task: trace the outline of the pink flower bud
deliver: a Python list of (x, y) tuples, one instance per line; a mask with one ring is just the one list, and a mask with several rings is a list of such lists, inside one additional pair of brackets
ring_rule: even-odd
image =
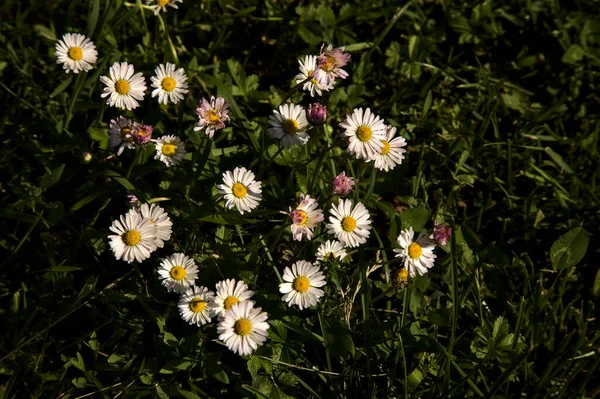
[(435, 240), (437, 244), (443, 246), (447, 244), (451, 237), (452, 231), (450, 227), (446, 225), (443, 225), (436, 221), (433, 230), (432, 235), (431, 233), (430, 238)]
[(340, 196), (344, 196), (348, 194), (352, 189), (353, 185), (355, 184), (353, 178), (346, 176), (344, 171), (334, 178), (332, 185), (333, 185), (333, 193)]
[(133, 141), (137, 144), (145, 144), (150, 141), (152, 137), (153, 127), (150, 125), (145, 125), (135, 122), (132, 129), (131, 134)]
[(316, 126), (323, 125), (326, 121), (327, 115), (326, 106), (321, 105), (318, 101), (308, 106), (308, 118), (311, 124)]

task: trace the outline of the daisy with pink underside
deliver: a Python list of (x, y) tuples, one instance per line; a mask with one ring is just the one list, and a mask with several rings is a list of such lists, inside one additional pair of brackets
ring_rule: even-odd
[(297, 207), (293, 210), (290, 209), (289, 216), (292, 221), (292, 225), (291, 228), (293, 239), (297, 241), (301, 241), (304, 234), (308, 240), (311, 240), (313, 232), (317, 225), (324, 220), (324, 216), (322, 210), (318, 208), (317, 199), (311, 198), (309, 194), (300, 196), (300, 202)]
[(197, 125), (193, 130), (198, 131), (205, 129), (205, 134), (212, 139), (216, 130), (225, 129), (225, 122), (229, 122), (229, 109), (228, 111), (229, 104), (225, 101), (223, 97), (217, 97), (211, 96), (210, 102), (203, 97), (196, 111), (199, 118)]

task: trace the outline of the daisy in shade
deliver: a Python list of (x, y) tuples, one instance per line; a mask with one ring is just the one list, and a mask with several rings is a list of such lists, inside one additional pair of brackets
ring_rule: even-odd
[(134, 149), (135, 145), (132, 133), (133, 125), (132, 121), (120, 115), (119, 118), (111, 120), (109, 127), (109, 142), (112, 148), (114, 149), (118, 147), (117, 154), (118, 156), (122, 154), (125, 149)]
[(371, 225), (370, 214), (363, 204), (359, 202), (353, 208), (353, 201), (341, 199), (337, 206), (333, 204), (330, 211), (331, 215), (329, 218), (330, 223), (327, 226), (329, 234), (335, 234), (337, 238), (343, 245), (351, 247), (357, 247), (362, 244), (365, 243), (370, 234)]
[(223, 97), (217, 97), (211, 96), (210, 103), (204, 98), (201, 99), (200, 106), (196, 110), (199, 120), (196, 127), (194, 127), (195, 132), (205, 129), (205, 134), (212, 139), (215, 131), (225, 128), (225, 122), (229, 122), (229, 109), (228, 111), (229, 104), (225, 101)]
[(396, 253), (395, 257), (400, 257), (411, 278), (413, 278), (417, 275), (425, 275), (431, 267), (433, 267), (436, 256), (433, 252), (435, 244), (429, 237), (428, 231), (422, 231), (416, 240), (414, 240), (414, 232), (411, 226), (408, 229), (402, 230), (397, 239), (400, 249), (393, 249)]
[(182, 161), (186, 153), (185, 146), (179, 137), (172, 135), (165, 135), (158, 139), (151, 140), (155, 143), (156, 154), (154, 159), (162, 161), (168, 167), (180, 164)]
[(195, 281), (198, 277), (198, 268), (194, 260), (182, 253), (176, 253), (162, 261), (158, 271), (162, 284), (166, 287), (169, 292), (173, 291), (182, 294), (186, 292), (188, 288), (194, 285)]
[(139, 144), (140, 145), (145, 144), (151, 141), (153, 130), (153, 126), (149, 125), (145, 125), (142, 123), (134, 122), (132, 129), (131, 135), (135, 144)]
[(261, 312), (262, 308), (253, 308), (252, 303), (246, 302), (234, 305), (221, 319), (217, 327), (219, 338), (231, 351), (240, 355), (250, 355), (261, 345), (266, 341), (269, 325), (267, 322), (268, 317), (266, 312)]
[(344, 47), (333, 49), (332, 45), (328, 45), (326, 49), (324, 43), (321, 48), (319, 57), (318, 58), (318, 65), (324, 76), (323, 80), (332, 85), (337, 77), (344, 79), (348, 77), (348, 73), (341, 68), (348, 64), (350, 60), (350, 54), (343, 54)]
[(135, 260), (140, 262), (150, 257), (150, 254), (156, 249), (155, 238), (155, 228), (147, 221), (143, 220), (141, 216), (136, 212), (130, 213), (120, 216), (119, 220), (114, 220), (110, 229), (116, 235), (109, 235), (110, 246), (117, 260), (122, 259), (129, 263)]
[(181, 295), (178, 307), (182, 318), (191, 325), (195, 324), (199, 327), (209, 322), (214, 315), (212, 304), (214, 300), (214, 293), (207, 288), (202, 286), (191, 286)]
[(296, 85), (306, 81), (303, 86), (303, 90), (308, 90), (313, 98), (315, 96), (315, 92), (320, 96), (322, 95), (322, 91), (328, 91), (333, 89), (333, 85), (328, 84), (326, 77), (318, 67), (317, 64), (317, 57), (309, 55), (304, 58), (304, 61), (298, 60), (300, 67), (300, 73), (295, 77), (296, 81)]
[(102, 99), (108, 97), (106, 104), (110, 106), (116, 106), (117, 108), (131, 110), (137, 108), (139, 105), (138, 101), (142, 101), (144, 97), (146, 88), (145, 80), (141, 72), (134, 75), (134, 66), (124, 62), (120, 64), (116, 61), (109, 70), (111, 77), (101, 76), (100, 81), (106, 85), (104, 91), (101, 95)]
[(319, 267), (312, 264), (304, 260), (300, 260), (293, 264), (291, 268), (287, 267), (284, 269), (283, 280), (286, 282), (279, 284), (279, 291), (283, 294), (282, 300), (288, 303), (288, 306), (297, 305), (300, 310), (316, 305), (325, 292), (319, 288), (327, 284), (324, 276)]
[(149, 7), (150, 9), (154, 10), (154, 15), (157, 16), (161, 11), (166, 13), (167, 11), (167, 6), (171, 7), (175, 9), (178, 9), (178, 5), (175, 3), (181, 3), (184, 1), (182, 0), (147, 0), (146, 3)]
[(76, 34), (68, 33), (63, 35), (62, 40), (57, 41), (55, 54), (59, 65), (61, 62), (66, 73), (72, 72), (77, 74), (81, 71), (89, 71), (97, 61), (97, 52), (94, 43), (92, 42), (82, 34)]
[(159, 103), (166, 104), (170, 101), (175, 104), (184, 99), (184, 94), (188, 93), (187, 77), (183, 68), (176, 69), (175, 65), (171, 63), (166, 63), (165, 65), (161, 64), (155, 68), (155, 72), (156, 76), (151, 77), (151, 86), (155, 88), (152, 93), (153, 98), (157, 96)]
[[(374, 159), (374, 164), (375, 168), (385, 171), (392, 170), (397, 165), (401, 164), (403, 159), (405, 158), (404, 153), (407, 151), (402, 147), (406, 147), (406, 140), (400, 136), (394, 138), (396, 132), (396, 128), (391, 126), (387, 126), (387, 132), (384, 139), (380, 140), (383, 146), (380, 154), (375, 154)], [(371, 160), (367, 160), (368, 163)]]
[(274, 138), (280, 139), (281, 144), (285, 149), (289, 148), (293, 145), (305, 145), (309, 139), (307, 132), (309, 125), (306, 117), (306, 113), (303, 107), (299, 105), (289, 104), (279, 106), (279, 110), (273, 110), (274, 114), (269, 117), (269, 123), (271, 127), (267, 129), (268, 134)]
[(301, 195), (299, 205), (293, 210), (290, 209), (289, 216), (292, 221), (291, 229), (294, 240), (301, 241), (303, 235), (306, 235), (307, 239), (311, 240), (314, 229), (318, 223), (322, 222), (324, 218), (322, 210), (318, 209), (318, 204), (316, 199), (310, 197), (310, 195)]
[(216, 296), (214, 300), (214, 310), (216, 315), (220, 315), (230, 310), (235, 305), (239, 303), (249, 302), (250, 306), (254, 306), (254, 301), (248, 301), (254, 294), (243, 281), (237, 281), (234, 279), (226, 279), (228, 280), (221, 281), (216, 284)]
[[(172, 232), (172, 224), (173, 224), (168, 215), (163, 208), (155, 204), (148, 204), (146, 203), (141, 205), (139, 210), (143, 219), (147, 221), (156, 228), (155, 234), (156, 236), (155, 241), (157, 248), (163, 248), (165, 242), (170, 240)], [(136, 208), (130, 210), (130, 212), (136, 212)]]
[(345, 258), (347, 254), (343, 246), (340, 242), (333, 240), (327, 240), (319, 246), (318, 250), (316, 255), (317, 261), (322, 263), (332, 261), (340, 261)]
[(229, 171), (223, 173), (223, 180), (224, 184), (217, 185), (218, 192), (224, 195), (226, 202), (226, 208), (231, 209), (235, 206), (242, 215), (245, 212), (249, 212), (257, 207), (262, 198), (261, 181), (255, 181), (255, 174), (243, 167), (236, 167), (233, 172)]
[(356, 108), (352, 114), (347, 115), (345, 120), (339, 125), (346, 130), (340, 136), (349, 138), (349, 143), (347, 151), (355, 155), (357, 159), (363, 158), (366, 160), (373, 160), (375, 156), (382, 153), (382, 140), (384, 140), (387, 129), (382, 119), (371, 112), (368, 107), (364, 112), (362, 108)]

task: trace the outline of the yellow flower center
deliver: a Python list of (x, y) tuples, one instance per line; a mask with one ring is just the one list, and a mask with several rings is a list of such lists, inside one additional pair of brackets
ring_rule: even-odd
[(285, 132), (286, 133), (291, 135), (295, 134), (298, 130), (298, 122), (292, 119), (286, 119), (283, 123), (283, 128)]
[(118, 94), (125, 95), (130, 91), (130, 84), (126, 80), (120, 79), (115, 83), (115, 89)]
[(81, 60), (83, 57), (83, 52), (81, 48), (77, 47), (71, 47), (68, 51), (68, 57), (76, 61)]
[(302, 225), (306, 224), (308, 218), (306, 212), (299, 210), (297, 211), (297, 215), (301, 216), (302, 218), (300, 222), (298, 223), (296, 223)]
[(396, 273), (395, 283), (398, 288), (404, 288), (408, 280), (408, 272), (406, 268), (402, 268)]
[(383, 144), (382, 153), (383, 155), (387, 155), (389, 152), (391, 148), (391, 147), (388, 141), (384, 140), (381, 140), (381, 141)]
[(232, 188), (233, 195), (238, 198), (240, 198), (240, 199), (245, 197), (247, 193), (247, 190), (246, 186), (241, 183), (235, 183)]
[[(121, 131), (121, 138), (124, 139), (131, 141), (133, 138), (131, 135), (132, 129), (129, 127), (124, 127)], [(129, 137), (126, 136), (130, 135), (129, 136)]]
[(422, 252), (422, 248), (419, 244), (415, 243), (412, 243), (408, 248), (408, 254), (410, 258), (415, 259), (419, 258), (421, 256)]
[(324, 56), (327, 58), (327, 62), (322, 66), (321, 67), (323, 70), (328, 71), (328, 72), (332, 70), (335, 64), (335, 60), (333, 57), (326, 55)]
[(231, 307), (239, 302), (239, 300), (237, 297), (233, 296), (229, 296), (225, 299), (224, 304), (224, 308), (228, 311)]
[(165, 91), (170, 92), (174, 90), (176, 86), (176, 82), (173, 78), (169, 77), (165, 77), (162, 81), (162, 84), (161, 82), (162, 87)]
[(122, 239), (126, 246), (135, 246), (139, 243), (141, 239), (141, 235), (138, 231), (134, 230), (133, 230), (125, 232), (122, 236)]
[(304, 293), (308, 291), (310, 287), (310, 282), (308, 278), (303, 276), (302, 276), (295, 278), (292, 285), (294, 290), (301, 293)]
[(191, 301), (189, 306), (191, 311), (195, 313), (199, 313), (203, 311), (206, 307), (206, 302), (200, 298), (196, 298)]
[(187, 274), (186, 270), (181, 266), (174, 266), (170, 271), (170, 276), (176, 281), (180, 281), (184, 279)]
[(361, 125), (357, 130), (357, 136), (362, 142), (366, 142), (370, 140), (372, 136), (372, 129), (367, 126)]
[(353, 232), (356, 227), (356, 219), (350, 216), (347, 216), (342, 219), (342, 229), (347, 232)]
[(169, 0), (157, 0), (157, 4), (161, 7), (162, 7), (166, 6), (169, 2)]
[(235, 322), (234, 327), (235, 333), (242, 336), (248, 335), (252, 330), (252, 324), (249, 319), (243, 318)]
[(336, 257), (334, 253), (333, 252), (329, 252), (324, 256), (324, 260), (327, 261), (329, 261), (331, 259), (335, 259)]
[(220, 118), (216, 111), (214, 110), (210, 110), (206, 111), (206, 118), (210, 124), (215, 124), (219, 123), (220, 119)]
[(161, 151), (164, 156), (170, 157), (176, 154), (177, 150), (177, 146), (176, 145), (165, 143), (167, 144), (163, 144)]

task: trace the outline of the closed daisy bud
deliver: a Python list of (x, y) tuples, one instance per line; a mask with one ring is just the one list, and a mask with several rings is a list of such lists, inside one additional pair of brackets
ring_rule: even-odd
[(153, 126), (149, 125), (144, 125), (138, 122), (134, 122), (131, 133), (134, 143), (139, 145), (148, 143), (151, 140), (153, 131)]
[(433, 230), (432, 234), (430, 235), (430, 239), (434, 239), (438, 245), (445, 246), (450, 239), (452, 234), (452, 230), (449, 226), (441, 224), (436, 220)]
[(322, 125), (326, 122), (327, 114), (326, 106), (324, 106), (317, 102), (308, 105), (308, 118), (311, 124), (317, 126)]
[(334, 195), (343, 196), (349, 194), (355, 184), (353, 178), (346, 176), (345, 172), (341, 172), (338, 176), (335, 177), (332, 183), (332, 187)]
[(400, 289), (404, 288), (407, 284), (408, 280), (408, 273), (407, 269), (403, 267), (396, 272), (393, 277), (393, 282), (396, 288)]

